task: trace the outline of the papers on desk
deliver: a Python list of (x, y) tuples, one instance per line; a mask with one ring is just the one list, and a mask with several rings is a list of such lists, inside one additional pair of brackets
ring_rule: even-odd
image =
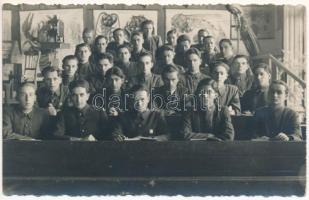
[(125, 138), (125, 141), (157, 141), (157, 139), (153, 137), (149, 137), (137, 136), (139, 137), (129, 138)]

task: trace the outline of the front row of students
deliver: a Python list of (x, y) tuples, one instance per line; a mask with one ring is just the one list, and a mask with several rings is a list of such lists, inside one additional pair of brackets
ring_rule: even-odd
[[(178, 123), (168, 123), (167, 118), (174, 114), (162, 112), (157, 107), (152, 105), (152, 96), (147, 86), (143, 85), (134, 85), (127, 94), (123, 93), (117, 79), (122, 77), (122, 71), (118, 68), (112, 68), (107, 72), (112, 83), (110, 89), (112, 94), (122, 94), (120, 99), (124, 96), (124, 101), (119, 101), (118, 105), (109, 104), (111, 108), (119, 108), (117, 109), (105, 110), (94, 105), (89, 105), (90, 91), (89, 83), (85, 80), (81, 79), (71, 82), (69, 86), (69, 96), (70, 105), (63, 105), (62, 109), (56, 115), (52, 114), (57, 109), (48, 104), (44, 105), (47, 109), (38, 108), (35, 104), (37, 97), (34, 85), (30, 83), (23, 83), (18, 90), (18, 105), (4, 108), (3, 121), (3, 139), (52, 139), (75, 140), (107, 140), (122, 141), (136, 139), (152, 139), (157, 141), (199, 139), (222, 141), (229, 141), (234, 139), (235, 133), (231, 120), (229, 108), (222, 104), (220, 78), (222, 69), (218, 68), (217, 73), (217, 79), (206, 78), (200, 81), (195, 92), (195, 103), (189, 100), (190, 106), (185, 106), (180, 112), (175, 105), (175, 101), (169, 99), (182, 93), (180, 87), (175, 82), (178, 71), (171, 68), (165, 72), (163, 85), (161, 91), (165, 88), (173, 88), (170, 94), (166, 93), (170, 102), (166, 106), (178, 113)], [(255, 125), (252, 129), (254, 140), (262, 140), (298, 141), (302, 139), (298, 117), (296, 112), (286, 107), (285, 103), (288, 93), (288, 86), (283, 81), (275, 81), (268, 87), (268, 105), (257, 109), (254, 115)], [(49, 70), (50, 86), (51, 92), (58, 80), (52, 78), (55, 71)], [(262, 67), (255, 70), (258, 74), (258, 78), (263, 75)], [(265, 85), (261, 79), (258, 87), (261, 91)], [(222, 87), (226, 90), (234, 90)]]

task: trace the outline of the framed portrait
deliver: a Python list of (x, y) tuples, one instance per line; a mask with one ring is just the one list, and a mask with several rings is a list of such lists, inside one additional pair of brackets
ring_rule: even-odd
[(165, 28), (166, 32), (172, 29), (176, 29), (180, 34), (186, 34), (191, 37), (192, 41), (196, 43), (198, 39), (197, 37), (197, 33), (199, 29), (206, 29), (209, 33), (211, 35), (218, 41), (223, 38), (229, 38), (230, 34), (230, 13), (225, 10), (216, 10), (194, 9), (165, 9), (166, 17)]
[(119, 28), (123, 28), (126, 32), (126, 37), (130, 37), (130, 34), (135, 31), (140, 30), (140, 26), (143, 21), (148, 20), (152, 20), (154, 23), (154, 30), (157, 34), (158, 18), (158, 11), (154, 10), (93, 10), (94, 27), (96, 35), (104, 35), (108, 36), (109, 40), (112, 40), (112, 34), (115, 29)]

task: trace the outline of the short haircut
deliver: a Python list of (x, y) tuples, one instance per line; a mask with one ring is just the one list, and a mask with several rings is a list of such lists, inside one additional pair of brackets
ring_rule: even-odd
[(115, 32), (122, 31), (124, 33), (125, 33), (124, 29), (120, 28), (118, 28), (114, 30), (113, 32), (113, 36), (117, 33)]
[(169, 30), (167, 33), (167, 36), (172, 35), (170, 34), (174, 34), (178, 35), (178, 33), (176, 29), (171, 29), (173, 30)]
[(160, 47), (160, 51), (163, 53), (165, 51), (171, 51), (175, 52), (175, 49), (170, 45), (164, 45)]
[(150, 95), (149, 90), (146, 86), (142, 84), (139, 84), (134, 86), (130, 89), (130, 93), (132, 94), (136, 94), (134, 93), (141, 91), (146, 91), (149, 96), (149, 93)]
[(152, 62), (154, 62), (152, 53), (148, 51), (146, 52), (142, 52), (139, 57), (139, 60), (143, 57), (147, 56), (150, 57)]
[(126, 44), (123, 44), (117, 47), (117, 54), (119, 54), (120, 50), (121, 49), (126, 48), (131, 54), (131, 47), (130, 46)]
[(249, 62), (249, 57), (245, 55), (241, 54), (236, 55), (233, 59), (232, 63), (234, 63), (237, 59), (241, 58), (245, 58), (247, 61), (248, 64)]
[(163, 69), (161, 75), (163, 78), (167, 73), (171, 73), (176, 72), (179, 74), (179, 70), (175, 65), (169, 64), (167, 64), (163, 66)]
[(205, 29), (199, 29), (198, 32), (199, 35), (201, 32), (209, 32)]
[(254, 72), (259, 68), (260, 68), (264, 69), (267, 73), (271, 74), (271, 71), (269, 65), (265, 63), (258, 63), (254, 68)]
[(154, 22), (151, 20), (146, 20), (142, 22), (140, 26), (142, 30), (144, 27), (145, 26), (149, 24), (152, 24), (150, 25), (154, 26)]
[(215, 38), (211, 35), (207, 35), (209, 36), (206, 36), (202, 39), (204, 40), (209, 39), (213, 39)]
[(110, 53), (99, 53), (97, 58), (97, 62), (99, 62), (101, 60), (105, 59), (109, 60), (110, 63), (113, 63), (114, 61), (113, 55)]
[(94, 43), (95, 45), (98, 44), (99, 40), (104, 39), (105, 39), (108, 44), (108, 38), (104, 35), (99, 35), (95, 38)]
[(229, 64), (228, 66), (226, 63), (225, 63), (221, 61), (214, 63), (214, 65), (212, 69), (212, 73), (217, 67), (221, 66), (225, 68), (228, 74), (230, 70)]
[(94, 32), (94, 30), (89, 28), (86, 28), (84, 29), (82, 34), (84, 35), (85, 33), (89, 33)]
[(218, 92), (216, 87), (215, 86), (216, 81), (210, 78), (204, 78), (206, 79), (202, 79), (199, 83), (196, 90), (196, 95), (199, 95), (205, 86), (211, 86), (214, 91)]
[(185, 54), (185, 58), (188, 58), (191, 54), (195, 54), (198, 55), (199, 58), (201, 58), (201, 54), (199, 50), (196, 48), (192, 47), (186, 51)]
[(122, 69), (118, 67), (115, 66), (111, 68), (106, 71), (106, 78), (111, 78), (112, 74), (113, 75), (117, 76), (123, 79), (125, 79), (125, 75)]
[(64, 66), (66, 62), (70, 60), (76, 60), (78, 63), (78, 58), (74, 55), (68, 55), (64, 57), (62, 61), (62, 63)]
[(33, 83), (29, 82), (23, 82), (23, 84), (22, 82), (18, 88), (17, 93), (18, 96), (20, 94), (21, 90), (25, 87), (30, 87), (34, 89), (34, 91), (36, 91), (36, 87)]
[(140, 36), (143, 37), (143, 33), (140, 31), (134, 31), (131, 35), (131, 40), (134, 36), (138, 35), (136, 36)]
[(269, 88), (272, 88), (274, 84), (275, 85), (281, 85), (285, 87), (285, 93), (288, 94), (289, 94), (289, 87), (288, 86), (284, 81), (280, 80), (276, 80), (272, 81), (272, 82)]
[(222, 39), (219, 41), (219, 47), (221, 50), (222, 46), (222, 45), (224, 42), (230, 44), (228, 45), (233, 46), (231, 40), (226, 38)]
[(87, 47), (91, 53), (91, 47), (86, 43), (80, 43), (82, 44), (78, 44), (75, 49), (75, 55), (77, 55), (77, 52), (83, 47)]
[(79, 87), (85, 88), (87, 93), (91, 92), (90, 91), (90, 87), (88, 81), (87, 81), (83, 79), (79, 79), (79, 80), (72, 81), (69, 85), (69, 89), (71, 93), (73, 92), (74, 88)]
[(61, 70), (58, 68), (54, 66), (48, 66), (44, 68), (43, 67), (42, 74), (44, 77), (48, 74), (47, 73), (53, 72), (57, 72), (57, 76), (60, 77), (61, 77), (62, 73), (61, 75)]
[(185, 34), (181, 35), (177, 38), (177, 44), (179, 44), (184, 41), (189, 41), (190, 44), (191, 42), (191, 40), (189, 36)]

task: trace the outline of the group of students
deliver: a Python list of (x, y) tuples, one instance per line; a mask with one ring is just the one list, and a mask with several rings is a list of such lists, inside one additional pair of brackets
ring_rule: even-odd
[(190, 38), (186, 35), (178, 35), (177, 31), (171, 30), (167, 32), (167, 43), (163, 45), (160, 36), (154, 34), (154, 23), (150, 20), (146, 20), (141, 25), (141, 31), (132, 32), (129, 43), (126, 39), (126, 32), (120, 28), (113, 31), (113, 41), (109, 42), (107, 36), (101, 35), (95, 37), (92, 29), (85, 29), (83, 33), (84, 43), (78, 44), (74, 55), (64, 56), (62, 69), (47, 65), (42, 71), (45, 80), (37, 90), (33, 84), (25, 82), (20, 85), (17, 97), (19, 105), (4, 106), (3, 121), (3, 139), (36, 139), (85, 140), (89, 141), (104, 140), (124, 141), (129, 140), (155, 140), (159, 141), (174, 140), (203, 140), (230, 141), (234, 140), (235, 132), (230, 115), (252, 114), (256, 123), (251, 134), (253, 140), (267, 140), (298, 141), (302, 140), (299, 121), (297, 113), (289, 108), (285, 107), (285, 102), (288, 96), (288, 86), (282, 81), (271, 81), (271, 73), (268, 65), (260, 62), (251, 68), (248, 56), (234, 54), (231, 39), (221, 39), (218, 51), (215, 39), (202, 28), (198, 33), (198, 44), (191, 44)]

